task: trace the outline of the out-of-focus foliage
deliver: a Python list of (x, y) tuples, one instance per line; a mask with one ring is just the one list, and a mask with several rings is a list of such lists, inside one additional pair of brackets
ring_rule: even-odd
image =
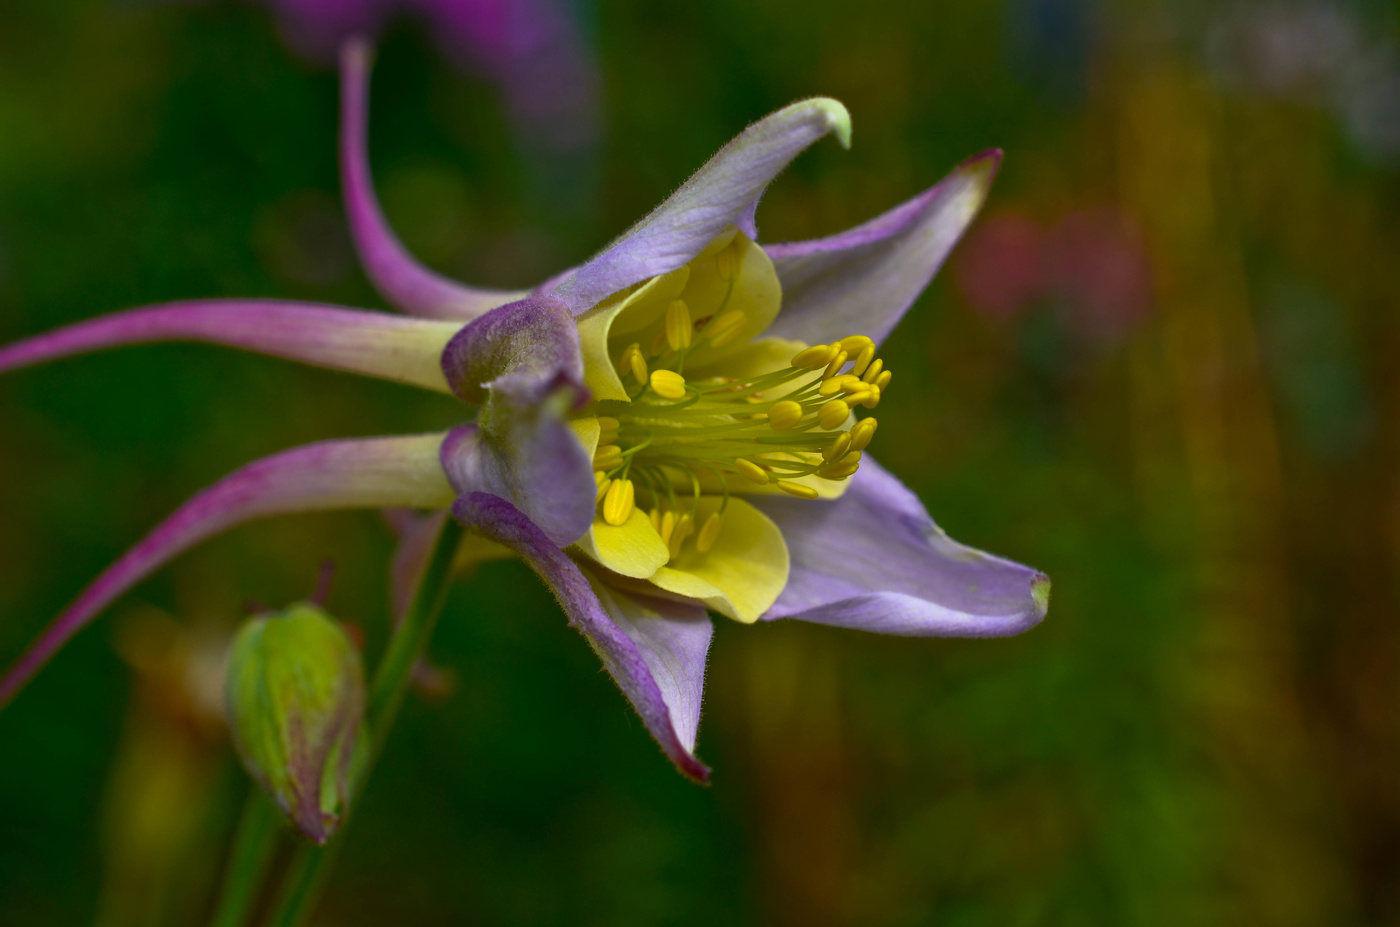
[[(578, 10), (603, 69), (604, 138), (595, 207), (555, 219), (492, 87), (443, 64), (410, 25), (390, 33), (376, 69), (371, 144), (387, 211), (411, 248), (438, 268), (484, 284), (525, 284), (586, 256), (656, 203), (744, 123), (794, 98), (819, 92), (842, 98), (855, 116), (855, 148), (820, 145), (777, 182), (759, 215), (765, 241), (842, 229), (914, 194), (975, 150), (998, 144), (1008, 156), (983, 220), (884, 352), (902, 379), (882, 408), (877, 452), (957, 538), (1044, 568), (1056, 581), (1049, 620), (1025, 637), (1003, 641), (906, 641), (803, 626), (718, 627), (699, 753), (717, 769), (709, 790), (676, 776), (532, 575), (515, 563), (492, 564), (453, 594), (433, 649), (457, 685), (443, 702), (412, 701), (361, 804), (317, 924), (1383, 925), (1400, 919), (1400, 364), (1400, 141), (1400, 34), (1392, 7), (1373, 3), (1092, 3), (1087, 0), (649, 3), (612, 0)], [(119, 308), (183, 296), (276, 295), (380, 306), (350, 254), (337, 199), (334, 79), (286, 53), (265, 17), (237, 3), (176, 7), (90, 0), (22, 0), (0, 6), (0, 340)], [(181, 557), (78, 639), (0, 719), (0, 920), (7, 924), (199, 924), (247, 783), (237, 773), (206, 687), (244, 602), (303, 598), (323, 556), (340, 564), (332, 611), (363, 628), (371, 660), (386, 638), (388, 532), (372, 514), (306, 516), (247, 526)], [(412, 431), (454, 422), (455, 405), (377, 383), (203, 347), (160, 345), (70, 361), (0, 380), (0, 656), (13, 656), (85, 581), (188, 494), (245, 460), (314, 438)]]

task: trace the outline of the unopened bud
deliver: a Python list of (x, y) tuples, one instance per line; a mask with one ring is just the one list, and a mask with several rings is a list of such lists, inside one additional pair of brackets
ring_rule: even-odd
[(282, 611), (252, 617), (237, 635), (230, 654), (226, 688), (227, 713), (235, 747), (247, 771), (310, 840), (323, 845), (340, 823), (368, 748), (364, 725), (365, 683), (360, 655), (342, 626), (314, 604), (300, 603)]

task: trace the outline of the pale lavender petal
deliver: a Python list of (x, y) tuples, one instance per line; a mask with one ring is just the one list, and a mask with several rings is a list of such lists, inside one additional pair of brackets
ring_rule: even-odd
[(768, 514), (782, 531), (792, 557), (789, 583), (764, 619), (795, 618), (819, 623), (905, 636), (987, 637), (1016, 634), (1038, 624), (1047, 613), (1050, 579), (1032, 569), (956, 543), (935, 525), (916, 496), (867, 456), (845, 494), (833, 501), (806, 501), (775, 497), (749, 497), (750, 502)]
[(705, 660), (712, 628), (703, 609), (677, 603), (645, 602), (646, 617), (624, 618), (621, 624), (609, 615), (578, 566), (531, 521), (506, 501), (486, 493), (473, 493), (458, 499), (452, 513), (465, 525), (518, 552), (549, 586), (574, 628), (583, 634), (666, 754), (684, 774), (702, 783), (708, 780), (709, 770), (692, 755)]
[(166, 304), (123, 311), (81, 322), (0, 348), (0, 373), (74, 355), (117, 346), (164, 341), (201, 341), (235, 347), (321, 366), (392, 380), (442, 392), (451, 392), (440, 366), (440, 354), (461, 325), (456, 323), (400, 318), (386, 314), (317, 304), (272, 300), (201, 300)]
[(880, 342), (888, 335), (932, 278), (982, 206), (1002, 156), (995, 149), (968, 160), (931, 189), (864, 224), (834, 236), (804, 242), (764, 245), (782, 283), (783, 308), (767, 335), (823, 344), (853, 334), (864, 334)]
[(446, 507), (454, 496), (437, 460), (443, 434), (423, 435), (324, 442), (288, 450), (248, 465), (194, 496), (91, 583), (0, 679), (0, 707), (7, 703), (76, 632), (86, 625), (121, 594), (175, 556), (199, 542), (239, 524), (258, 518), (297, 512), (391, 506)]
[(594, 518), (595, 490), (591, 460), (567, 422), (566, 414), (588, 402), (576, 324), (561, 303), (549, 297), (536, 295), (492, 311), (465, 326), (443, 353), (442, 364), (448, 380), (464, 400), (483, 406), (478, 423), (455, 429), (443, 448), (443, 466), (458, 493), (487, 492), (505, 498), (531, 518), (557, 544), (564, 547), (584, 534)]
[(577, 316), (609, 295), (635, 283), (675, 269), (689, 262), (725, 229), (748, 217), (751, 225), (752, 206), (764, 189), (799, 153), (828, 133), (835, 133), (843, 145), (849, 145), (850, 117), (842, 104), (829, 98), (814, 98), (790, 105), (751, 125), (718, 152), (661, 205), (552, 291)]
[(369, 69), (372, 53), (369, 44), (356, 41), (346, 43), (341, 56), (341, 132), (340, 136), (342, 184), (352, 236), (368, 276), (383, 296), (396, 307), (414, 315), (466, 321), (489, 310), (520, 298), (526, 293), (472, 288), (427, 269), (407, 252), (384, 218), (375, 193), (369, 165), (367, 138)]

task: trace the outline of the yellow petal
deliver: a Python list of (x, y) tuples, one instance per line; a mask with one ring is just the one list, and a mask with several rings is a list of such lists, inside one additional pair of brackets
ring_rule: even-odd
[[(781, 287), (771, 261), (761, 247), (736, 230), (731, 234), (721, 234), (690, 263), (690, 276), (680, 297), (686, 302), (692, 319), (700, 320), (720, 312), (737, 311), (744, 313), (745, 323), (741, 330), (718, 347), (702, 341), (697, 343), (687, 357), (686, 370), (703, 368), (741, 349), (748, 341), (768, 328), (776, 317), (781, 301)], [(729, 299), (724, 302), (731, 283), (722, 277), (716, 266), (716, 254), (727, 247), (736, 260), (737, 269)], [(786, 366), (790, 353), (781, 366)]]
[(581, 351), (584, 359), (584, 380), (596, 399), (628, 400), (615, 365), (625, 344), (612, 346), (609, 341), (621, 339), (646, 327), (661, 317), (670, 301), (679, 297), (691, 272), (687, 265), (609, 298), (578, 318)]
[[(724, 529), (707, 552), (700, 553), (695, 545), (686, 545), (671, 564), (657, 569), (650, 579), (654, 585), (667, 593), (701, 601), (709, 608), (745, 623), (752, 623), (772, 605), (786, 584), (790, 567), (788, 550), (780, 530), (768, 517), (741, 499), (731, 497), (724, 514)], [(692, 515), (696, 521), (702, 521), (718, 510), (721, 500), (715, 497), (703, 497)]]
[(620, 575), (642, 579), (651, 578), (661, 566), (665, 565), (670, 555), (667, 547), (654, 528), (648, 513), (634, 505), (629, 519), (620, 526), (610, 525), (596, 518), (589, 530), (573, 547), (595, 562)]

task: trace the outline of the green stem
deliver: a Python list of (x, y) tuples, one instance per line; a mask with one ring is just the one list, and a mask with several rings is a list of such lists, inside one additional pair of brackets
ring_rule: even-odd
[(236, 831), (218, 907), (211, 922), (211, 927), (244, 927), (276, 848), (280, 834), (280, 813), (258, 786), (252, 785)]
[[(370, 756), (356, 786), (356, 795), (362, 795), (370, 773), (381, 752), (405, 697), (414, 666), (423, 655), (445, 601), (451, 577), (452, 562), (463, 533), (462, 527), (449, 517), (437, 541), (432, 556), (409, 610), (391, 639), (372, 682), (367, 703), (368, 725), (371, 741)], [(350, 819), (349, 808), (336, 834), (325, 847), (303, 844), (292, 861), (274, 912), (268, 922), (269, 927), (295, 927), (301, 923), (314, 904), (343, 842)]]

